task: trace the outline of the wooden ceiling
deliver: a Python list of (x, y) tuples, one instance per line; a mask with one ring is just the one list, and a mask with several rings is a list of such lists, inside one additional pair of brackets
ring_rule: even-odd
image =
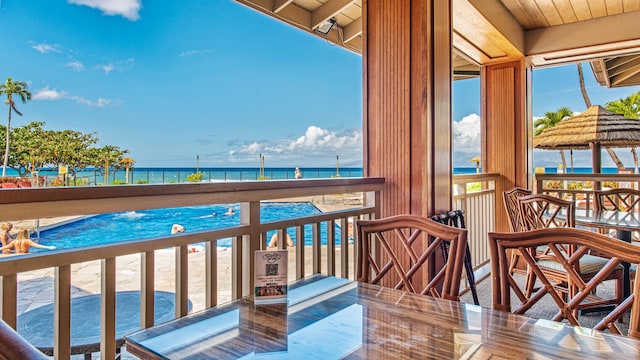
[[(479, 65), (525, 57), (530, 66), (539, 67), (587, 61), (591, 63), (594, 73), (601, 84), (612, 87), (634, 85), (640, 85), (640, 9), (640, 0), (453, 0), (453, 57), (454, 79), (478, 75)], [(362, 53), (362, 0), (235, 0), (240, 3), (357, 53)], [(325, 35), (315, 31), (329, 19), (335, 19), (335, 24), (329, 33)]]

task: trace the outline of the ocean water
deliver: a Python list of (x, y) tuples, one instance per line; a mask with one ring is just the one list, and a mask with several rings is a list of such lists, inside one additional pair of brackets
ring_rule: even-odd
[[(189, 175), (198, 172), (203, 173), (203, 181), (208, 182), (241, 181), (264, 179), (273, 180), (280, 180), (295, 179), (295, 168), (265, 168), (262, 176), (259, 168), (248, 167), (244, 168), (157, 168), (137, 167), (129, 170), (129, 183), (184, 183)], [(303, 178), (312, 179), (343, 177), (363, 177), (363, 168), (328, 168), (312, 167), (310, 168), (301, 168)], [(92, 169), (79, 172), (76, 175), (78, 185), (89, 185), (104, 184), (104, 176), (101, 171)], [(125, 182), (126, 176), (125, 169), (109, 172), (108, 183), (119, 182)], [(50, 181), (59, 177), (57, 170), (40, 170), (39, 175), (45, 177)], [(454, 169), (455, 174), (467, 174), (476, 172), (475, 167), (461, 167)], [(18, 176), (17, 172), (12, 169), (7, 169), (7, 176)], [(71, 175), (67, 173), (67, 180), (71, 182)]]
[[(259, 168), (242, 168), (155, 168), (137, 167), (129, 171), (129, 183), (135, 184), (140, 183), (152, 184), (167, 183), (185, 183), (188, 175), (198, 172), (203, 173), (203, 181), (210, 182), (243, 181), (263, 179), (272, 180), (280, 180), (295, 179), (295, 168), (265, 168), (262, 176)], [(340, 178), (363, 177), (363, 168), (339, 168), (336, 172), (336, 168), (321, 168), (311, 167), (301, 169), (304, 178), (310, 179), (335, 178), (337, 173)], [(76, 174), (76, 185), (99, 185), (104, 184), (104, 175), (98, 170), (86, 170)], [(107, 182), (112, 185), (114, 182), (125, 183), (126, 174), (125, 170), (118, 170), (109, 173)], [(41, 170), (38, 175), (45, 177), (48, 183), (63, 176), (58, 175), (57, 170)], [(476, 172), (476, 167), (456, 167), (453, 174), (472, 174)], [(568, 171), (575, 173), (591, 173), (591, 167), (577, 167)], [(603, 168), (602, 173), (617, 173), (617, 168)], [(557, 173), (557, 167), (546, 167), (544, 173)], [(18, 176), (14, 170), (8, 169), (7, 176)], [(67, 174), (67, 182), (70, 186), (72, 181), (71, 176)]]

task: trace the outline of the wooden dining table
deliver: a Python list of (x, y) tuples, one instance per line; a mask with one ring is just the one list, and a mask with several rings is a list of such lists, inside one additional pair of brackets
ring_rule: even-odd
[(256, 303), (249, 297), (217, 307), (205, 310), (125, 336), (127, 352), (144, 359), (235, 359), (239, 358), (310, 359), (583, 359), (640, 358), (640, 340), (546, 320), (532, 318), (454, 301), (445, 300), (333, 277), (316, 277), (292, 283), (286, 302), (268, 304)]

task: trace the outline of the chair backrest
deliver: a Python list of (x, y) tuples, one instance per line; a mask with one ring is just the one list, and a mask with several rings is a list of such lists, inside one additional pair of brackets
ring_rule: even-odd
[(41, 352), (26, 340), (7, 324), (4, 321), (0, 320), (0, 360), (29, 359), (50, 359)]
[[(357, 243), (358, 255), (357, 281), (372, 283), (416, 293), (425, 294), (458, 301), (460, 281), (467, 243), (467, 230), (441, 224), (421, 216), (413, 215), (398, 215), (376, 220), (358, 220), (356, 224), (358, 233)], [(443, 241), (448, 243), (448, 256), (441, 269), (437, 269), (435, 265), (439, 256), (435, 256)], [(434, 269), (431, 278), (425, 278), (428, 269)]]
[[(489, 232), (489, 244), (491, 255), (492, 296), (493, 308), (520, 314), (536, 308), (533, 306), (548, 293), (554, 301), (550, 304), (558, 305), (558, 311), (553, 320), (559, 321), (565, 319), (572, 325), (587, 326), (579, 322), (576, 315), (579, 309), (587, 308), (595, 288), (620, 268), (619, 264), (624, 261), (634, 264), (640, 264), (640, 247), (612, 239), (604, 235), (575, 228), (548, 228), (517, 233), (507, 233)], [(612, 333), (625, 334), (640, 339), (640, 272), (636, 272), (635, 284), (630, 295), (616, 306), (609, 314), (604, 314), (596, 324), (588, 326), (600, 330), (609, 329)], [(558, 262), (567, 272), (577, 290), (564, 298), (558, 287), (553, 286), (552, 282), (531, 255), (539, 246), (547, 246), (559, 257), (563, 257)], [(522, 255), (543, 286), (529, 297), (525, 296), (526, 291), (509, 271), (509, 257), (506, 252), (520, 248)], [(586, 255), (589, 249), (596, 250), (608, 259), (606, 264), (585, 283), (573, 265), (582, 257)], [(631, 313), (628, 331), (623, 331), (622, 323), (617, 321), (630, 309)], [(577, 250), (571, 255), (559, 250), (565, 247), (573, 247)], [(512, 292), (517, 295), (512, 304), (511, 296)]]
[(520, 212), (519, 217), (521, 231), (526, 231), (544, 228), (555, 227), (575, 227), (575, 212), (574, 203), (570, 201), (566, 201), (549, 195), (539, 194), (533, 194), (525, 196), (519, 197), (517, 199)]
[(532, 193), (530, 190), (518, 187), (513, 188), (503, 192), (503, 201), (510, 223), (510, 227), (512, 232), (520, 231), (519, 227), (520, 223), (519, 217), (520, 213), (519, 205), (517, 199), (523, 196), (531, 195)]
[(606, 210), (634, 212), (640, 212), (640, 190), (628, 188), (618, 188), (616, 189), (596, 191), (594, 192), (595, 204), (595, 209), (598, 211)]

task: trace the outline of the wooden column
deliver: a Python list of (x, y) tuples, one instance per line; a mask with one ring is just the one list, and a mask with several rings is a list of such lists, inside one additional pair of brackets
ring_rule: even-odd
[(450, 0), (363, 0), (363, 22), (364, 44), (363, 48), (364, 142), (364, 176), (382, 176), (386, 178), (385, 188), (381, 196), (381, 217), (404, 213), (430, 215), (437, 211), (449, 210), (451, 206), (452, 147), (451, 100), (451, 23), (452, 5)]
[(491, 173), (495, 172), (501, 175), (496, 185), (496, 231), (509, 231), (508, 219), (502, 200), (502, 192), (516, 186), (530, 188), (527, 176), (530, 165), (530, 152), (527, 145), (528, 135), (531, 129), (526, 120), (526, 108), (525, 104), (527, 89), (526, 73), (524, 60), (484, 66), (482, 70), (481, 88), (482, 96), (482, 111), (483, 127), (482, 138), (484, 158), (486, 162), (482, 167)]

